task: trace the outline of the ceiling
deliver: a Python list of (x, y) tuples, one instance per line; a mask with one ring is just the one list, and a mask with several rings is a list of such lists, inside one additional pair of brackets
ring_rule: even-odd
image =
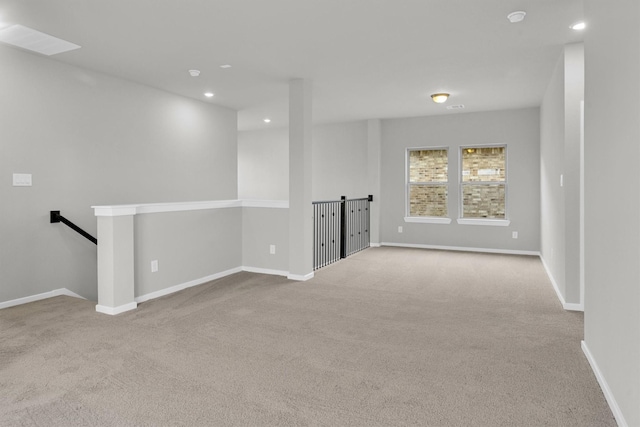
[[(569, 29), (571, 24), (582, 19), (582, 0), (41, 0), (0, 0), (0, 25), (20, 24), (77, 44), (83, 48), (49, 57), (55, 60), (91, 69), (188, 97), (238, 110), (238, 129), (243, 130), (286, 126), (288, 119), (288, 82), (293, 78), (313, 79), (313, 113), (316, 124), (374, 118), (407, 117), (539, 106), (563, 44), (582, 41), (583, 34)], [(452, 94), (447, 104), (437, 105), (430, 100), (430, 94), (442, 91)], [(512, 25), (505, 16), (515, 10), (527, 11), (526, 20)], [(464, 110), (446, 110), (447, 105), (465, 104)], [(202, 73), (196, 78), (189, 76), (188, 69), (198, 69)], [(216, 94), (209, 100), (202, 95), (208, 90)], [(269, 125), (262, 122), (267, 116), (273, 120)], [(232, 68), (219, 68), (228, 63)]]

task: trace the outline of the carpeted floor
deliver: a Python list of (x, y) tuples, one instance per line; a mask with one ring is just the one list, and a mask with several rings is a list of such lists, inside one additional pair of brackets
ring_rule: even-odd
[(562, 310), (538, 258), (391, 248), (372, 248), (318, 271), (310, 282), (293, 282), (280, 277), (241, 273), (139, 305), (138, 310), (113, 317), (95, 313), (95, 302), (58, 297), (0, 311), (0, 426), (115, 426), (208, 425), (445, 426), (615, 426), (615, 422), (580, 347), (583, 327), (582, 314)]

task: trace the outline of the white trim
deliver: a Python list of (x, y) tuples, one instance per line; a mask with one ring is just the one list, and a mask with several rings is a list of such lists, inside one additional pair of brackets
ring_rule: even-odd
[(517, 255), (525, 255), (538, 256), (540, 255), (539, 251), (510, 250), (506, 249), (479, 248), (467, 247), (442, 246), (438, 245), (411, 244), (387, 242), (382, 242), (381, 246), (399, 247), (414, 248), (427, 249), (440, 250), (457, 251), (470, 252), (491, 253)]
[(289, 200), (243, 200), (235, 199), (233, 200), (225, 200), (203, 201), (181, 202), (161, 203), (141, 204), (102, 206), (92, 206), (95, 216), (127, 216), (131, 215), (155, 213), (185, 211), (190, 211), (210, 209), (217, 209), (239, 207), (248, 207), (279, 208), (284, 209), (289, 208)]
[(290, 273), (288, 271), (280, 270), (268, 269), (255, 267), (243, 266), (241, 271), (270, 275), (274, 275), (287, 277)]
[(289, 280), (302, 281), (307, 281), (313, 278), (314, 276), (314, 272), (312, 272), (305, 275), (302, 275), (288, 274), (287, 277)]
[(578, 304), (572, 303), (567, 303), (564, 298), (559, 289), (559, 287), (555, 279), (552, 274), (550, 269), (542, 255), (540, 253), (540, 259), (549, 279), (551, 282), (558, 298), (563, 308), (564, 309), (570, 311), (584, 311), (584, 306), (582, 303)]
[(242, 207), (272, 208), (287, 209), (289, 208), (289, 200), (253, 200), (245, 199), (241, 201)]
[(462, 218), (457, 219), (457, 223), (461, 225), (470, 225), (493, 226), (510, 226), (510, 220), (498, 219), (478, 219)]
[(231, 269), (193, 280), (180, 284), (146, 294), (134, 298), (136, 303), (140, 303), (144, 302), (180, 291), (191, 287), (203, 284), (207, 282), (231, 275), (242, 271), (242, 267), (237, 267)]
[(579, 175), (580, 179), (579, 188), (579, 240), (579, 268), (580, 304), (583, 306), (582, 311), (584, 311), (585, 299), (585, 217), (585, 210), (584, 195), (585, 191), (584, 184), (585, 179), (584, 172), (584, 105), (584, 99), (580, 103), (580, 168)]
[(629, 427), (620, 408), (607, 382), (599, 368), (584, 339), (581, 343), (581, 347), (590, 365), (614, 416), (617, 422), (620, 427)]
[(96, 305), (96, 312), (109, 315), (117, 315), (127, 311), (133, 310), (137, 308), (137, 302), (131, 302), (117, 307), (112, 307), (100, 305)]
[(3, 302), (0, 302), (0, 309), (8, 308), (41, 300), (63, 295), (77, 298), (81, 299), (85, 299), (85, 298), (65, 288), (58, 289), (47, 292), (16, 299)]
[(408, 223), (422, 223), (443, 224), (450, 224), (452, 220), (450, 218), (428, 217), (404, 217), (404, 221)]
[(381, 247), (381, 244), (379, 243), (370, 243), (370, 247), (376, 247), (374, 248)]
[(94, 215), (97, 216), (115, 217), (116, 216), (128, 216), (136, 214), (136, 205), (120, 205), (118, 206), (92, 206), (92, 209), (94, 209)]

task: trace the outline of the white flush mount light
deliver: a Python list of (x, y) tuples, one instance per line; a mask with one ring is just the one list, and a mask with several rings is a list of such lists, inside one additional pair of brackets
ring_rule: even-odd
[(445, 103), (450, 95), (447, 93), (434, 93), (436, 94), (432, 94), (431, 97), (435, 103)]
[(267, 118), (266, 117), (263, 121), (266, 123), (270, 123), (271, 121), (271, 119)]
[(518, 23), (524, 20), (526, 13), (525, 11), (515, 11), (507, 15), (508, 20), (512, 23)]
[(205, 92), (204, 95), (205, 96), (209, 98), (210, 98), (214, 96), (214, 93), (210, 92)]
[(586, 23), (581, 21), (582, 22), (578, 22), (572, 25), (571, 26), (570, 28), (577, 31), (584, 30), (586, 27)]
[(200, 75), (200, 71), (199, 70), (191, 69), (190, 71), (189, 69), (189, 74), (193, 77), (198, 77)]
[(223, 64), (225, 65), (221, 65), (220, 68), (226, 69), (231, 68), (231, 65), (227, 64)]

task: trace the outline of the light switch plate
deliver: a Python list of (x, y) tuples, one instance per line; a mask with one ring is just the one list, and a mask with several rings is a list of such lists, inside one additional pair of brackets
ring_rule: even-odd
[(13, 173), (13, 186), (32, 186), (32, 174), (17, 173)]

